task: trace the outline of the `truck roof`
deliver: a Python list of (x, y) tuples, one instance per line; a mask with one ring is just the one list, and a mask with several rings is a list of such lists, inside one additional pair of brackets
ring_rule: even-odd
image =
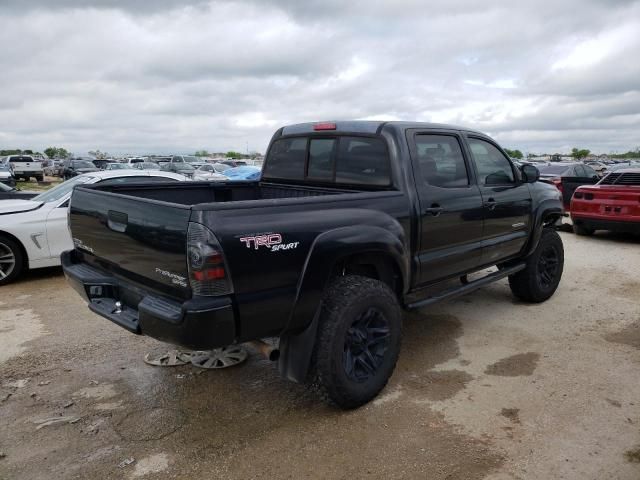
[(309, 133), (317, 131), (316, 126), (328, 126), (335, 125), (335, 128), (321, 128), (320, 130), (369, 134), (373, 134), (379, 131), (385, 125), (393, 125), (400, 129), (440, 129), (464, 131), (484, 135), (484, 133), (464, 127), (446, 124), (423, 122), (395, 121), (378, 121), (356, 120), (348, 120), (344, 121), (328, 121), (310, 122), (288, 125), (282, 128), (281, 135), (291, 135)]

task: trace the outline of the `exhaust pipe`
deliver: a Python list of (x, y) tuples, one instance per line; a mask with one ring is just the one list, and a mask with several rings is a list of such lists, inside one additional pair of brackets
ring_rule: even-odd
[(271, 361), (278, 361), (280, 353), (279, 348), (265, 342), (261, 340), (253, 340), (255, 341), (246, 342), (250, 345), (256, 350), (265, 358)]

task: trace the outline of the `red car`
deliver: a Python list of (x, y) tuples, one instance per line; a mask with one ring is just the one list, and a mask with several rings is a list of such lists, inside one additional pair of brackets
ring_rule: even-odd
[(611, 172), (595, 185), (583, 186), (577, 188), (571, 200), (570, 210), (575, 233), (579, 235), (591, 235), (596, 230), (605, 230), (640, 233), (640, 168), (630, 168)]

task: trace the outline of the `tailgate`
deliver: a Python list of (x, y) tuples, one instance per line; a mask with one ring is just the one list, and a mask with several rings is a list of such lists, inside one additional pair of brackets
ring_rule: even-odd
[(114, 274), (166, 294), (181, 298), (188, 298), (192, 295), (189, 286), (186, 252), (186, 238), (191, 211), (189, 207), (81, 187), (74, 190), (69, 207), (69, 224), (75, 247), (82, 252), (87, 263), (108, 270)]

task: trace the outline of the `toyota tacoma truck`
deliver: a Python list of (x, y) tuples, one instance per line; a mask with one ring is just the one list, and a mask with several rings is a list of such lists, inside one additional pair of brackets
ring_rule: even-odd
[(374, 398), (386, 384), (395, 367), (400, 349), (403, 309), (412, 310), (468, 292), (506, 277), (514, 295), (524, 302), (543, 302), (553, 295), (561, 279), (564, 257), (562, 241), (552, 226), (563, 213), (561, 195), (555, 187), (538, 181), (539, 171), (529, 164), (518, 169), (496, 142), (482, 133), (447, 125), (400, 122), (348, 121), (298, 124), (279, 128), (270, 141), (260, 180), (248, 182), (195, 182), (161, 185), (77, 185), (70, 201), (69, 222), (75, 248), (61, 255), (66, 278), (94, 312), (136, 334), (141, 334), (190, 349), (203, 350), (274, 337), (279, 339), (278, 371), (286, 378), (313, 386), (325, 400), (343, 408), (355, 408)]

